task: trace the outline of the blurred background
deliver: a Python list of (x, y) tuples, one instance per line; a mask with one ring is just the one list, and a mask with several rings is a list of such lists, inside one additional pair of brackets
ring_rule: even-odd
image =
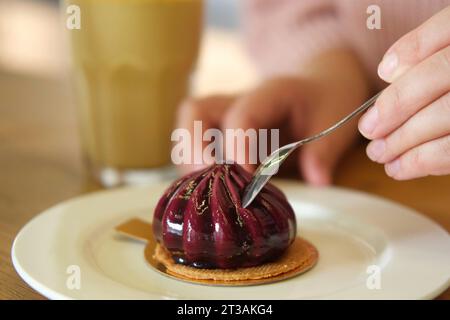
[[(12, 223), (24, 223), (28, 216), (60, 200), (84, 192), (88, 192), (98, 188), (86, 174), (81, 174), (85, 169), (82, 165), (76, 110), (70, 76), (70, 52), (62, 18), (66, 16), (57, 0), (0, 0), (0, 179), (4, 187), (0, 191), (0, 217)], [(205, 17), (204, 30), (192, 94), (201, 95), (218, 92), (231, 92), (243, 90), (253, 85), (257, 80), (257, 76), (239, 38), (239, 0), (206, 0), (205, 5)], [(12, 205), (18, 214), (9, 214)]]
[[(62, 200), (100, 188), (85, 172), (82, 160), (73, 90), (70, 80), (70, 56), (58, 0), (0, 0), (0, 226), (0, 257), (0, 266), (5, 262), (9, 271), (4, 277), (12, 277), (10, 292), (20, 285), (9, 263), (10, 244), (17, 230), (36, 213)], [(258, 78), (239, 40), (239, 8), (237, 0), (207, 0), (206, 5), (205, 26), (193, 93), (199, 95), (215, 92), (238, 91), (253, 85)]]
[[(36, 76), (58, 78), (65, 77), (69, 68), (70, 59), (65, 34), (61, 19), (61, 11), (58, 0), (0, 0), (0, 73), (10, 73), (27, 74)], [(197, 84), (194, 89), (196, 94), (203, 94), (215, 91), (234, 91), (247, 87), (253, 83), (256, 77), (253, 69), (236, 35), (239, 27), (239, 0), (206, 0), (205, 5), (205, 30), (201, 54), (198, 64), (198, 75)], [(0, 104), (4, 103), (0, 96)]]

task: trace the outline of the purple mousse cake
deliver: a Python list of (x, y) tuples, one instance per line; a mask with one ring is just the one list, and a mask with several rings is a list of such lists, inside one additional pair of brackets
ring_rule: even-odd
[(156, 240), (169, 251), (173, 259), (177, 263), (199, 268), (216, 268), (225, 269), (256, 266), (276, 259), (289, 247), (296, 237), (296, 222), (293, 210), (282, 191), (270, 183), (266, 185), (247, 209), (242, 207), (241, 200), (246, 185), (250, 182), (251, 174), (236, 164), (218, 164), (190, 174), (174, 182), (163, 194), (155, 209), (153, 223), (153, 230)]

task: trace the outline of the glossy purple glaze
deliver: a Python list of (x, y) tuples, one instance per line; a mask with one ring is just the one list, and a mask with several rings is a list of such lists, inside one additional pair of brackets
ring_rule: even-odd
[(281, 191), (270, 183), (266, 185), (249, 207), (244, 209), (241, 204), (241, 199), (245, 187), (251, 179), (251, 175), (237, 164), (226, 164), (222, 165), (214, 165), (204, 170), (192, 173), (179, 179), (168, 188), (160, 199), (154, 212), (153, 229), (156, 239), (168, 249), (176, 262), (200, 268), (232, 268), (256, 266), (276, 258), (292, 243), (296, 235), (296, 222), (294, 213), (292, 208)]

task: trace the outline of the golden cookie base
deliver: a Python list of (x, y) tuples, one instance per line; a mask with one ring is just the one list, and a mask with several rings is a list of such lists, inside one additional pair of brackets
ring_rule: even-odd
[(309, 270), (315, 265), (318, 259), (318, 251), (312, 244), (301, 238), (297, 237), (293, 243), (282, 256), (275, 261), (254, 267), (231, 269), (200, 269), (175, 263), (170, 254), (164, 247), (159, 244), (153, 242), (154, 245), (146, 245), (145, 253), (146, 260), (160, 271), (170, 276), (181, 280), (200, 284), (228, 286), (236, 286), (255, 285), (274, 282), (284, 280), (296, 276)]

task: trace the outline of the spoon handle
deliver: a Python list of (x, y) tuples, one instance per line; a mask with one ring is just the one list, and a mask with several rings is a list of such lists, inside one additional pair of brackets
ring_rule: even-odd
[(379, 92), (351, 113), (342, 119), (332, 126), (325, 130), (313, 136), (309, 137), (297, 142), (297, 147), (313, 141), (325, 136), (329, 134), (349, 121), (359, 114), (365, 111), (369, 108), (372, 107), (381, 93), (382, 92)]
[(277, 169), (294, 150), (300, 146), (319, 139), (331, 133), (352, 119), (359, 114), (365, 111), (372, 106), (373, 106), (382, 91), (372, 97), (359, 107), (332, 126), (321, 132), (296, 142), (291, 143), (276, 150), (262, 162), (255, 172), (250, 183), (245, 189), (242, 204), (245, 209), (254, 199), (260, 191), (273, 175), (277, 173)]

